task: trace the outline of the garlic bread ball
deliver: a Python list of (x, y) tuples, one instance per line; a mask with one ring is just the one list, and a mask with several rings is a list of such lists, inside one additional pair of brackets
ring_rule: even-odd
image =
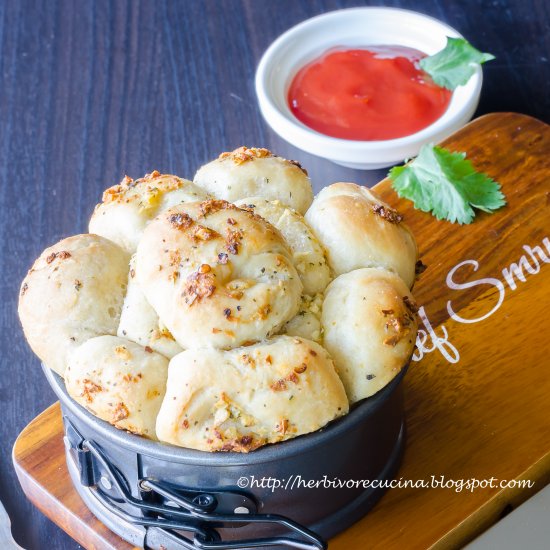
[(235, 204), (243, 208), (248, 208), (269, 222), (279, 230), (289, 246), (292, 253), (292, 259), (302, 281), (304, 293), (310, 296), (323, 292), (331, 279), (330, 269), (325, 258), (325, 251), (305, 221), (303, 216), (278, 200), (269, 201), (260, 197), (250, 197), (235, 202)]
[(175, 340), (168, 329), (164, 327), (155, 311), (145, 297), (136, 280), (135, 273), (135, 255), (130, 262), (130, 268), (128, 279), (127, 291), (121, 313), (117, 334), (120, 337), (126, 338), (145, 347), (149, 347), (169, 359), (184, 350)]
[(313, 199), (313, 193), (310, 181), (306, 171), (296, 162), (284, 159), (273, 154), (268, 149), (241, 147), (233, 151), (222, 153), (218, 158), (203, 166), (195, 174), (194, 183), (219, 199), (223, 199), (231, 202), (248, 197), (257, 196), (270, 200), (278, 200), (302, 214), (307, 210)]
[(404, 280), (408, 287), (412, 288), (415, 278), (415, 268), (418, 257), (418, 250), (414, 237), (397, 212), (364, 187), (351, 183), (335, 183), (323, 189), (316, 197), (306, 214), (305, 219), (327, 252), (329, 265), (337, 276), (362, 267), (383, 267), (396, 273)]
[(96, 206), (89, 224), (89, 231), (109, 239), (118, 244), (130, 254), (134, 253), (145, 227), (149, 221), (168, 208), (179, 203), (205, 200), (210, 197), (206, 192), (189, 181), (173, 175), (160, 174), (157, 170), (137, 180), (133, 180), (127, 176), (123, 179), (121, 183), (106, 190), (103, 194), (102, 202)]
[(170, 362), (166, 394), (157, 419), (157, 434), (160, 440), (184, 447), (206, 451), (225, 451), (248, 452), (266, 444), (282, 441), (317, 430), (336, 418), (347, 413), (349, 406), (343, 386), (326, 351), (316, 343), (294, 337), (280, 336), (268, 342), (227, 351), (211, 350), (187, 350), (174, 357)]
[(65, 371), (68, 352), (91, 337), (106, 334), (116, 334), (126, 290), (129, 255), (114, 243), (97, 235), (83, 234), (66, 238), (44, 251), (31, 268), (22, 283), (19, 300), (19, 315), (27, 341), (34, 352), (47, 366), (63, 377)]
[(161, 355), (123, 338), (107, 335), (92, 338), (71, 352), (65, 378), (67, 391), (74, 400), (96, 416), (119, 428), (156, 440), (155, 428), (156, 420), (165, 392), (169, 360)]
[(362, 268), (339, 276), (328, 286), (323, 304), (321, 320), (324, 332), (324, 345), (333, 359), (338, 373), (344, 384), (350, 403), (354, 403), (379, 391), (397, 375), (409, 360), (415, 344), (417, 329), (417, 308), (407, 286), (399, 276), (382, 268)]
[(184, 348), (229, 348), (260, 340), (277, 331), (298, 312), (302, 290), (302, 284), (291, 259), (291, 254), (281, 234), (261, 217), (225, 201), (180, 204), (163, 213), (148, 225), (139, 244), (136, 256), (136, 275), (138, 283), (148, 301), (179, 344)]

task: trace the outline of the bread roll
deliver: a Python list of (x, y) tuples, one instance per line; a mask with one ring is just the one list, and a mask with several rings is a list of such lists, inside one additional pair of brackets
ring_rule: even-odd
[(176, 340), (184, 349), (202, 347), (228, 348), (260, 340), (277, 331), (298, 312), (302, 285), (291, 260), (291, 254), (280, 233), (262, 218), (225, 201), (207, 201), (179, 205), (163, 213), (146, 228), (138, 248), (136, 258), (136, 274), (138, 282), (147, 299)]
[(232, 202), (247, 197), (258, 196), (270, 200), (279, 200), (284, 204), (303, 214), (307, 210), (313, 199), (312, 187), (306, 171), (296, 161), (290, 161), (274, 155), (266, 149), (241, 147), (231, 152), (222, 153), (218, 158), (203, 166), (198, 170), (194, 178), (194, 182), (218, 199), (222, 199)]
[(106, 190), (103, 194), (102, 203), (97, 205), (91, 218), (89, 226), (90, 233), (98, 234), (112, 240), (132, 255), (135, 251), (140, 238), (147, 223), (161, 212), (174, 205), (184, 202), (205, 200), (209, 197), (207, 193), (189, 181), (172, 175), (163, 175), (155, 171), (135, 181), (126, 176), (121, 183)]
[(207, 350), (186, 350), (170, 361), (166, 395), (157, 419), (157, 435), (161, 441), (199, 450), (248, 452), (268, 443), (278, 442), (317, 430), (332, 420), (348, 412), (348, 403), (344, 389), (325, 350), (317, 344), (300, 338), (280, 336), (268, 342), (229, 351)]
[(65, 380), (68, 393), (77, 402), (95, 415), (119, 428), (124, 429), (136, 434), (156, 439), (155, 430), (156, 418), (165, 393), (168, 364), (168, 360), (161, 355), (123, 338), (108, 335), (92, 338), (70, 353)]
[(169, 358), (183, 351), (172, 335), (161, 323), (158, 316), (143, 294), (135, 278), (135, 257), (132, 257), (128, 279), (128, 287), (121, 314), (117, 335), (128, 339), (145, 347), (149, 347), (155, 351)]
[(19, 301), (19, 315), (26, 338), (34, 352), (48, 367), (63, 376), (68, 352), (91, 337), (104, 334), (116, 334), (126, 289), (129, 255), (114, 243), (97, 235), (85, 234), (67, 238), (46, 249), (35, 262), (22, 283)]
[(383, 267), (397, 273), (411, 289), (415, 279), (415, 267), (418, 257), (418, 251), (414, 237), (397, 212), (364, 187), (351, 183), (336, 183), (323, 189), (317, 196), (304, 217), (327, 252), (329, 265), (337, 276), (362, 267)]
[(325, 258), (325, 251), (305, 221), (302, 215), (279, 201), (269, 201), (260, 197), (250, 197), (235, 202), (238, 206), (250, 209), (273, 225), (280, 231), (291, 250), (293, 262), (300, 276), (304, 288), (303, 292), (310, 296), (323, 292), (331, 279), (330, 269)]
[(415, 345), (417, 326), (416, 306), (407, 286), (399, 276), (381, 268), (363, 268), (339, 276), (328, 286), (323, 304), (321, 320), (324, 332), (324, 345), (333, 359), (338, 373), (344, 384), (349, 400), (353, 403), (376, 393), (393, 379), (408, 361)]
[(297, 336), (320, 343), (322, 343), (321, 314), (323, 299), (323, 294), (318, 294), (313, 297), (304, 295), (302, 297), (300, 308), (296, 316), (286, 323), (285, 327), (283, 328), (282, 333), (291, 336)]

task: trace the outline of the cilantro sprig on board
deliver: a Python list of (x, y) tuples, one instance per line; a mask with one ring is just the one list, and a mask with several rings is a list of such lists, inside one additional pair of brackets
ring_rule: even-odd
[(422, 147), (418, 156), (409, 164), (392, 168), (388, 175), (392, 182), (392, 186), (399, 196), (411, 200), (416, 208), (426, 212), (430, 212), (439, 220), (445, 219), (453, 223), (468, 224), (472, 222), (475, 216), (474, 208), (486, 212), (491, 213), (505, 205), (506, 201), (498, 183), (484, 173), (477, 172), (464, 153), (451, 152), (441, 147), (428, 144)]
[(455, 38), (447, 37), (447, 43), (444, 49), (437, 53), (431, 56), (423, 58), (419, 63), (421, 69), (428, 73), (434, 82), (440, 86), (452, 90), (456, 89), (458, 86), (466, 84), (475, 71), (477, 66), (496, 58), (491, 54), (481, 52), (475, 48), (466, 40), (462, 38)]

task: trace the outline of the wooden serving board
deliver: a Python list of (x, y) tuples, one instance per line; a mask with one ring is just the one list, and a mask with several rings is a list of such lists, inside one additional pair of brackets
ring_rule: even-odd
[[(460, 226), (437, 221), (430, 215), (414, 210), (409, 202), (397, 199), (387, 180), (376, 186), (376, 192), (403, 212), (419, 243), (423, 262), (429, 266), (414, 290), (424, 321), (425, 340), (421, 360), (413, 363), (405, 379), (405, 397), (408, 428), (408, 440), (403, 464), (397, 476), (404, 480), (467, 479), (532, 480), (533, 488), (479, 488), (473, 492), (439, 488), (392, 488), (365, 518), (331, 541), (330, 550), (458, 548), (497, 521), (509, 508), (517, 505), (550, 482), (550, 339), (546, 333), (550, 315), (550, 127), (537, 120), (517, 114), (491, 114), (474, 121), (443, 143), (452, 150), (465, 151), (476, 167), (501, 182), (509, 205), (493, 215), (479, 214), (472, 225)], [(36, 418), (21, 434), (14, 447), (14, 463), (21, 485), (31, 501), (86, 548), (107, 549), (131, 548), (94, 518), (74, 491), (65, 465), (60, 410), (57, 403)]]

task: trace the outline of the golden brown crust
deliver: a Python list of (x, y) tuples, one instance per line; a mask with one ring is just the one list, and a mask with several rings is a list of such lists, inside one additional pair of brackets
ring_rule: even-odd
[(220, 154), (218, 158), (221, 160), (230, 160), (239, 165), (251, 160), (255, 158), (265, 158), (274, 156), (272, 152), (267, 149), (263, 148), (249, 148), (245, 146), (242, 146), (230, 152), (224, 152)]
[(391, 208), (386, 205), (378, 203), (372, 204), (372, 209), (377, 215), (391, 223), (398, 224), (403, 220), (403, 216), (397, 212), (397, 210)]
[(208, 350), (188, 350), (173, 358), (170, 364), (166, 395), (157, 419), (157, 434), (162, 441), (200, 450), (248, 452), (268, 443), (274, 443), (316, 430), (348, 411), (348, 403), (343, 386), (326, 351), (319, 345), (304, 339), (286, 336), (280, 336), (263, 343), (228, 351)]
[(351, 404), (376, 393), (397, 375), (409, 359), (415, 344), (418, 321), (416, 305), (405, 283), (395, 274), (381, 268), (363, 268), (337, 277), (327, 288), (321, 319), (324, 330), (324, 345), (333, 358), (338, 372), (343, 381)]
[(19, 301), (19, 315), (28, 342), (33, 350), (45, 364), (62, 376), (65, 370), (68, 352), (87, 339), (99, 335), (116, 333), (127, 284), (128, 255), (114, 243), (96, 235), (84, 234), (67, 238), (45, 250), (30, 269), (22, 284)]
[(236, 202), (240, 207), (251, 211), (265, 219), (279, 230), (291, 249), (293, 262), (298, 272), (304, 287), (304, 293), (309, 296), (313, 296), (324, 291), (332, 277), (326, 258), (326, 252), (315, 236), (302, 215), (278, 201), (268, 201), (260, 197), (249, 197)]
[(275, 155), (266, 149), (241, 147), (231, 152), (223, 153), (216, 159), (200, 168), (194, 178), (194, 183), (219, 199), (223, 199), (232, 202), (248, 197), (256, 196), (271, 200), (277, 200), (303, 214), (311, 203), (313, 196), (311, 184), (306, 172), (298, 162), (284, 159)]
[(136, 277), (146, 297), (179, 344), (185, 348), (202, 346), (227, 348), (237, 346), (246, 341), (258, 341), (277, 330), (297, 312), (302, 286), (290, 259), (290, 253), (280, 233), (258, 215), (223, 201), (207, 201), (179, 205), (162, 214), (148, 226), (138, 248), (136, 259)]
[[(202, 264), (198, 271), (187, 276), (186, 281), (183, 287), (183, 294), (185, 297), (185, 303), (191, 306), (198, 300), (198, 302), (213, 295), (216, 289), (216, 282), (214, 274), (210, 273), (211, 270), (209, 264)], [(226, 311), (230, 311), (227, 307), (223, 314), (227, 317)]]
[(410, 230), (402, 220), (402, 216), (367, 189), (352, 183), (336, 183), (325, 188), (319, 193), (305, 216), (316, 236), (327, 251), (329, 263), (335, 274), (339, 275), (364, 267), (381, 267), (391, 270), (400, 275), (410, 289), (415, 281), (415, 267), (418, 257), (418, 251), (415, 240)]
[(170, 174), (162, 174), (155, 170), (141, 178), (135, 180), (126, 175), (120, 183), (109, 188), (104, 191), (102, 198), (102, 203), (119, 202), (129, 202), (136, 201), (140, 202), (140, 206), (145, 209), (151, 207), (154, 200), (158, 195), (186, 187), (188, 183), (186, 180)]
[(126, 250), (130, 254), (134, 253), (144, 229), (150, 220), (175, 204), (192, 201), (208, 199), (208, 194), (188, 180), (169, 174), (161, 174), (156, 170), (141, 178), (134, 180), (126, 176), (120, 183), (106, 190), (103, 195), (102, 203), (97, 205), (91, 218), (89, 228), (91, 232), (101, 235), (113, 241)]
[(66, 385), (69, 395), (95, 415), (119, 428), (154, 439), (156, 418), (164, 396), (167, 376), (168, 360), (152, 350), (148, 350), (126, 339), (113, 336), (101, 336), (90, 339), (70, 353), (66, 374)]

